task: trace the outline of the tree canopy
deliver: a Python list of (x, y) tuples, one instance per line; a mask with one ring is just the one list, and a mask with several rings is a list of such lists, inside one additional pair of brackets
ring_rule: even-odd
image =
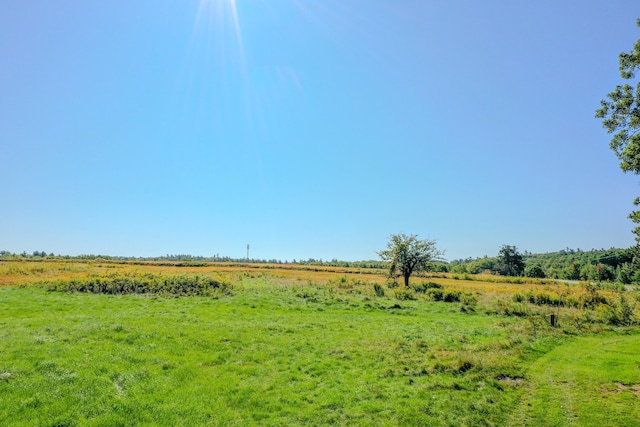
[(523, 274), (525, 267), (525, 263), (521, 254), (520, 254), (515, 246), (503, 245), (500, 249), (497, 259), (496, 266), (497, 272), (502, 275), (511, 276), (520, 276)]
[[(601, 101), (601, 106), (596, 112), (596, 118), (602, 119), (602, 124), (609, 134), (614, 134), (610, 142), (610, 146), (620, 161), (620, 167), (625, 172), (631, 172), (635, 174), (640, 174), (640, 82), (636, 77), (636, 73), (640, 68), (640, 38), (635, 44), (630, 52), (623, 52), (619, 54), (619, 69), (621, 77), (629, 82), (622, 85), (617, 85), (615, 89), (607, 95), (607, 99)], [(634, 223), (640, 223), (640, 211), (634, 211), (629, 216)], [(640, 227), (635, 227), (636, 240), (640, 240)], [(636, 198), (634, 205), (640, 205), (640, 198)], [(640, 18), (636, 22), (640, 28)]]
[[(624, 172), (640, 173), (640, 81), (635, 88), (631, 84), (617, 85), (615, 89), (607, 95), (608, 100), (601, 100), (601, 107), (596, 112), (596, 117), (603, 119), (603, 125), (609, 133), (615, 133), (610, 143), (610, 147), (621, 161), (620, 166)], [(640, 38), (629, 53), (623, 52), (619, 54), (619, 68), (621, 77), (635, 84), (635, 73), (640, 67)], [(640, 28), (640, 18), (636, 22)]]
[(401, 233), (399, 234), (392, 234), (389, 238), (387, 244), (387, 249), (379, 252), (378, 255), (385, 261), (390, 262), (389, 271), (390, 276), (396, 278), (402, 275), (406, 287), (409, 287), (409, 283), (410, 277), (413, 273), (428, 269), (432, 262), (442, 260), (443, 251), (438, 250), (434, 240), (419, 240), (417, 235), (408, 235)]

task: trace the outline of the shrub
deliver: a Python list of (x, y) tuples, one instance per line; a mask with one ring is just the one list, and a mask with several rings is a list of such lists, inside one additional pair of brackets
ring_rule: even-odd
[(620, 295), (620, 301), (616, 303), (610, 303), (608, 311), (608, 322), (613, 325), (620, 326), (631, 326), (634, 322), (634, 318), (633, 307), (627, 300), (623, 295)]
[(464, 312), (471, 312), (475, 311), (477, 305), (478, 299), (476, 295), (469, 293), (462, 293), (460, 299), (461, 305), (460, 309)]
[(512, 300), (515, 302), (522, 303), (527, 301), (527, 297), (525, 295), (518, 293), (517, 293), (512, 296)]
[(444, 287), (443, 286), (437, 283), (433, 282), (424, 282), (420, 283), (411, 285), (411, 287), (415, 292), (422, 293), (426, 293), (427, 290), (432, 289), (441, 289)]
[(574, 308), (578, 308), (581, 306), (581, 302), (579, 298), (571, 295), (570, 295), (565, 298), (564, 302), (564, 306)]
[(550, 295), (546, 293), (536, 293), (534, 297), (534, 303), (538, 305), (552, 305), (553, 301), (551, 295)]
[(593, 315), (591, 311), (580, 311), (573, 313), (571, 317), (573, 322), (575, 326), (578, 330), (582, 330), (587, 324), (595, 323), (596, 320)]
[(444, 292), (440, 289), (432, 288), (433, 289), (429, 289), (426, 293), (427, 297), (433, 301), (442, 301), (444, 296)]
[(385, 292), (383, 287), (379, 284), (375, 283), (377, 284), (374, 284), (374, 289), (375, 295), (379, 297), (383, 297), (385, 296)]
[(517, 293), (513, 295), (512, 300), (519, 303), (528, 302), (531, 304), (542, 305), (559, 305), (564, 306), (565, 304), (558, 295), (544, 292), (532, 292), (530, 291), (524, 294)]
[(459, 302), (461, 293), (458, 291), (449, 291), (444, 293), (444, 296), (443, 301), (446, 302)]
[(201, 275), (173, 275), (151, 274), (133, 274), (116, 274), (105, 276), (96, 276), (79, 279), (60, 280), (46, 284), (47, 289), (51, 291), (96, 293), (113, 295), (120, 294), (158, 294), (182, 296), (193, 295), (231, 294), (232, 285), (228, 282)]
[(606, 297), (598, 293), (598, 288), (595, 284), (587, 283), (585, 286), (586, 293), (583, 297), (583, 308), (594, 308), (598, 305), (603, 304), (607, 304), (607, 300)]
[(401, 300), (416, 300), (416, 297), (413, 291), (409, 289), (398, 289), (395, 291), (395, 295), (396, 299)]

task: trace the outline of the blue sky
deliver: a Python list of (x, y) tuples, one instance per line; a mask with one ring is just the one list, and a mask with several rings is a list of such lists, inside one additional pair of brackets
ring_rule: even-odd
[(374, 260), (391, 233), (405, 232), (436, 240), (448, 259), (495, 255), (502, 244), (516, 245), (521, 251), (546, 252), (566, 248), (628, 247), (634, 242), (628, 217), (640, 178), (622, 173), (608, 145), (609, 137), (594, 114), (600, 100), (619, 83), (617, 53), (630, 50), (640, 33), (634, 22), (640, 13), (637, 1), (569, 1), (279, 0), (112, 0), (104, 2), (77, 0), (0, 1), (0, 160), (3, 182), (0, 188), (0, 250), (145, 256), (181, 253), (243, 257), (249, 242), (252, 258)]

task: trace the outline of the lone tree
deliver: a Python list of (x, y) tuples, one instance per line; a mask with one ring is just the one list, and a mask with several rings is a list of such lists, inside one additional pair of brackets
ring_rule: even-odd
[[(596, 112), (596, 118), (602, 119), (602, 124), (609, 134), (615, 134), (610, 142), (610, 146), (620, 161), (620, 168), (625, 172), (632, 172), (640, 175), (640, 79), (636, 78), (635, 72), (640, 70), (640, 38), (629, 53), (623, 52), (619, 54), (619, 68), (621, 77), (636, 85), (635, 89), (631, 84), (617, 85), (614, 91), (608, 94), (607, 99), (601, 101), (601, 107)], [(640, 211), (633, 211), (628, 217), (636, 224), (640, 223)], [(636, 235), (636, 241), (640, 242), (640, 225), (633, 230)], [(640, 197), (635, 199), (634, 205), (640, 205)], [(636, 22), (640, 28), (640, 18)]]
[(500, 249), (496, 262), (497, 270), (499, 274), (507, 276), (520, 276), (524, 273), (525, 265), (522, 255), (517, 250), (516, 246), (504, 245)]
[(413, 273), (428, 269), (433, 261), (443, 260), (442, 256), (444, 252), (437, 249), (435, 240), (419, 240), (416, 235), (408, 235), (401, 233), (391, 235), (387, 243), (387, 249), (379, 252), (378, 253), (382, 260), (390, 262), (389, 270), (390, 276), (396, 278), (402, 275), (406, 287), (409, 287), (409, 281), (410, 277)]

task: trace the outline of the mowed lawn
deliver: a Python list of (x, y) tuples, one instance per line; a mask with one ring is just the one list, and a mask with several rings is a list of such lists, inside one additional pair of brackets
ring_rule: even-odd
[(517, 412), (509, 423), (513, 425), (575, 426), (640, 426), (640, 335), (636, 333), (632, 335), (605, 334), (597, 336), (579, 337), (566, 344), (554, 349), (534, 363), (529, 372), (530, 382)]
[[(508, 425), (513, 422), (528, 425), (561, 425), (567, 418), (563, 411), (544, 419), (541, 407), (555, 398), (557, 406), (569, 401), (582, 408), (580, 397), (592, 395), (603, 400), (595, 408), (608, 408), (621, 426), (640, 405), (633, 387), (640, 382), (638, 366), (627, 367), (625, 376), (614, 376), (615, 368), (601, 374), (597, 387), (580, 380), (563, 393), (556, 393), (541, 363), (566, 346), (575, 354), (576, 338), (524, 318), (501, 316), (481, 311), (462, 312), (458, 303), (398, 300), (389, 296), (380, 297), (319, 286), (283, 285), (263, 277), (239, 280), (232, 295), (221, 297), (185, 297), (115, 296), (48, 292), (40, 287), (0, 288), (0, 426), (233, 425)], [(568, 375), (567, 365), (599, 370), (599, 365), (589, 365), (585, 359), (566, 357), (549, 361), (559, 374)], [(595, 351), (606, 338), (614, 360), (618, 356), (610, 335), (588, 337)], [(625, 364), (634, 359), (637, 341), (620, 346), (620, 354), (628, 354)], [(579, 421), (588, 416), (590, 407), (573, 411)]]

